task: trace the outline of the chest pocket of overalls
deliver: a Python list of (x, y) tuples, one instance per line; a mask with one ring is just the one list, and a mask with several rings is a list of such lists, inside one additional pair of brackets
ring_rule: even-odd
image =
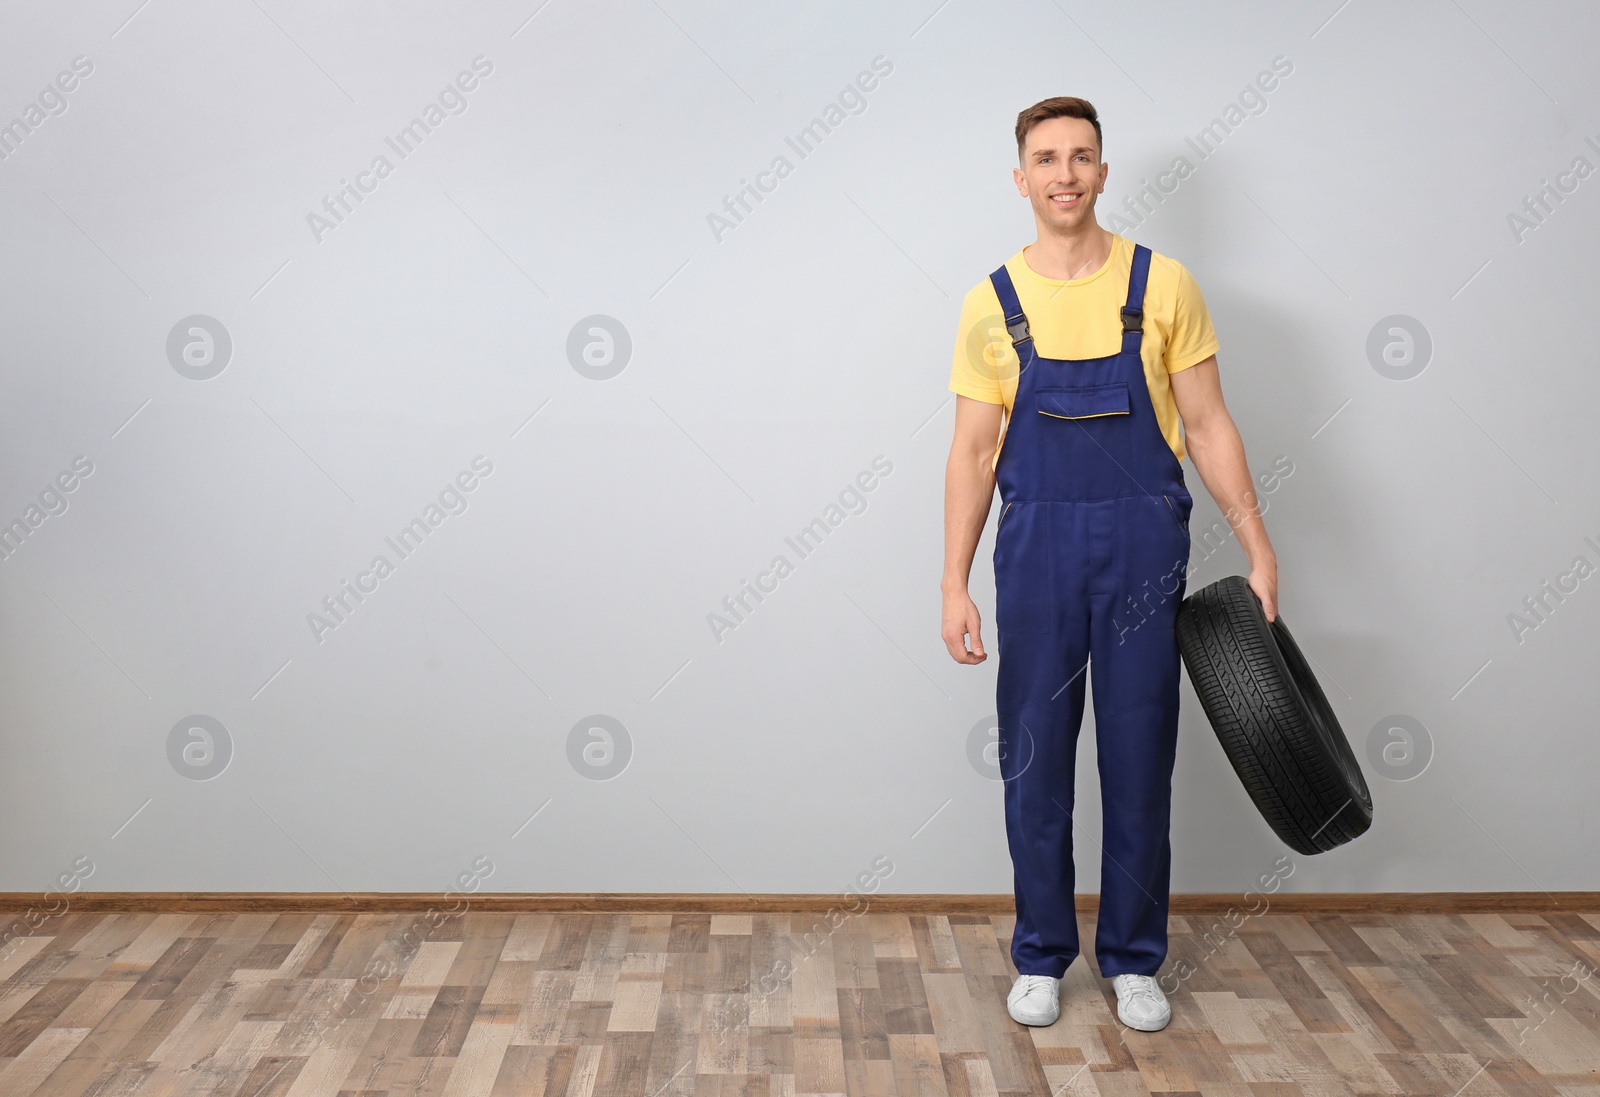
[(1133, 469), (1130, 390), (1126, 381), (1075, 387), (1044, 387), (1036, 390), (1036, 408), (1043, 422), (1038, 433), (1043, 450), (1046, 479), (1058, 480), (1054, 497), (1068, 499), (1101, 499), (1125, 494), (1130, 483), (1137, 483)]

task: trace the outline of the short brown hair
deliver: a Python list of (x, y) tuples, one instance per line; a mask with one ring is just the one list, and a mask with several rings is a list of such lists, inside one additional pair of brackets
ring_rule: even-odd
[(1087, 120), (1093, 125), (1097, 142), (1103, 154), (1103, 140), (1101, 127), (1096, 110), (1090, 102), (1078, 97), (1059, 96), (1042, 100), (1018, 114), (1015, 131), (1020, 162), (1023, 158), (1027, 133), (1041, 121), (1059, 117), (1071, 117)]

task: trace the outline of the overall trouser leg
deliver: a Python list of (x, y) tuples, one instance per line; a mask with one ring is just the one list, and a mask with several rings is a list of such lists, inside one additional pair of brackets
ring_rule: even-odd
[(1067, 568), (1050, 569), (1050, 544), (1060, 542), (1063, 524), (1070, 524), (1070, 508), (1047, 503), (1019, 503), (1012, 507), (1001, 524), (1003, 541), (997, 540), (997, 558), (1002, 562), (1000, 599), (1007, 612), (999, 627), (998, 716), (1008, 844), (1013, 863), (1017, 917), (1011, 952), (1018, 973), (1062, 976), (1080, 952), (1075, 906), (1074, 825), (1075, 762), (1085, 701), (1090, 635), (1089, 608), (1081, 592), (1083, 573)]
[(1179, 715), (1180, 658), (1175, 629), (1176, 614), (1185, 592), (1189, 544), (1187, 533), (1161, 501), (1123, 500), (1118, 552), (1109, 571), (1117, 581), (1113, 590), (1091, 598), (1090, 672), (1103, 817), (1100, 905), (1096, 931), (1096, 959), (1103, 977), (1122, 974), (1156, 975), (1167, 954), (1170, 881), (1170, 804)]

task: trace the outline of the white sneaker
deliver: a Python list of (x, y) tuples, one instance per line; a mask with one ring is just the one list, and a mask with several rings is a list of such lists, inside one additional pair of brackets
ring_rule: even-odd
[(1059, 1015), (1059, 979), (1046, 975), (1019, 975), (1007, 999), (1010, 1016), (1019, 1023), (1032, 1026), (1046, 1026), (1055, 1022)]
[(1157, 1031), (1167, 1027), (1171, 1014), (1169, 1003), (1153, 976), (1132, 974), (1120, 974), (1112, 977), (1118, 1001), (1118, 1016), (1122, 1022), (1132, 1028), (1143, 1031)]

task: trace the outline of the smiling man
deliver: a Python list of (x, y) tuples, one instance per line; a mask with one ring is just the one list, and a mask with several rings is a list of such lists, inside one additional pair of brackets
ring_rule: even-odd
[(957, 396), (954, 438), (947, 467), (942, 636), (953, 658), (966, 665), (984, 662), (979, 613), (967, 590), (971, 563), (998, 485), (1002, 502), (994, 549), (998, 643), (997, 702), (1006, 827), (1014, 871), (1016, 919), (1011, 952), (1017, 975), (1007, 1003), (1019, 1023), (1046, 1026), (1059, 1017), (1059, 981), (1079, 952), (1072, 853), (1075, 757), (1088, 680), (1092, 681), (1104, 829), (1095, 957), (1102, 975), (1112, 979), (1122, 1023), (1147, 1032), (1166, 1027), (1171, 1009), (1154, 977), (1167, 957), (1171, 783), (1177, 736), (1180, 668), (1174, 621), (1188, 584), (1190, 498), (1180, 465), (1186, 451), (1251, 561), (1248, 581), (1270, 620), (1276, 617), (1276, 559), (1262, 523), (1240, 436), (1222, 400), (1212, 325), (1198, 286), (1184, 265), (1099, 226), (1093, 210), (1108, 176), (1097, 113), (1083, 98), (1042, 100), (1017, 116), (1015, 186), (1031, 205), (1038, 237), (966, 294), (949, 387)]

